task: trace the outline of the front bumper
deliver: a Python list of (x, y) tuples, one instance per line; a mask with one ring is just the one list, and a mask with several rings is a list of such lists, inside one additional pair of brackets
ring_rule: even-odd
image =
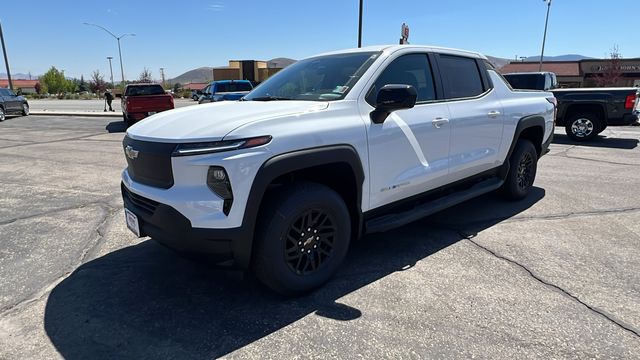
[(134, 193), (121, 182), (121, 188), (124, 206), (138, 217), (141, 236), (148, 236), (166, 246), (183, 254), (207, 258), (215, 264), (224, 267), (243, 268), (247, 266), (247, 259), (250, 249), (245, 249), (245, 244), (251, 244), (242, 228), (216, 229), (195, 228), (187, 218), (171, 206), (157, 202)]

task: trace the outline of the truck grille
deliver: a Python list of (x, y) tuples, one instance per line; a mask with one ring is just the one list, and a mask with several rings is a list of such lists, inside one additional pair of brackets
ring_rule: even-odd
[(170, 188), (174, 183), (172, 171), (171, 156), (177, 144), (152, 142), (135, 140), (125, 136), (123, 143), (123, 147), (128, 165), (128, 172), (130, 177), (135, 181), (142, 184), (165, 189)]

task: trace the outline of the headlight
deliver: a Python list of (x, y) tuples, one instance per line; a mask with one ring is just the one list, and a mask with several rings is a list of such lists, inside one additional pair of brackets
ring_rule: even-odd
[(178, 145), (172, 155), (175, 156), (182, 156), (197, 155), (213, 153), (227, 151), (250, 148), (268, 144), (272, 138), (271, 136), (262, 136), (253, 138), (234, 140), (211, 142), (189, 143)]

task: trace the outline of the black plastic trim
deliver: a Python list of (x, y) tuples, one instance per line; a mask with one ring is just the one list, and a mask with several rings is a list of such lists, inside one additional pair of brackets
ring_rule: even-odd
[(542, 130), (543, 137), (540, 144), (534, 144), (537, 150), (540, 145), (540, 149), (542, 149), (542, 140), (544, 140), (545, 126), (545, 120), (542, 116), (538, 115), (530, 115), (532, 116), (527, 116), (520, 119), (516, 128), (513, 139), (506, 157), (507, 161), (510, 158), (513, 151), (519, 138), (523, 131), (530, 128), (538, 127)]
[[(129, 174), (134, 181), (147, 185), (159, 188), (167, 189), (172, 187), (174, 183), (172, 168), (171, 155), (178, 144), (169, 143), (153, 142), (137, 140), (125, 136), (122, 142), (128, 167)], [(126, 155), (126, 150), (127, 146), (131, 146), (137, 153), (137, 157), (133, 160)]]
[(242, 225), (243, 236), (233, 242), (232, 249), (236, 260), (240, 266), (248, 267), (250, 263), (254, 232), (259, 210), (264, 196), (270, 184), (278, 177), (293, 172), (322, 165), (345, 163), (349, 165), (352, 170), (356, 180), (357, 190), (355, 205), (358, 218), (359, 231), (362, 227), (362, 213), (361, 209), (362, 195), (362, 186), (364, 182), (364, 173), (359, 155), (351, 145), (337, 145), (300, 150), (274, 156), (265, 162), (259, 170), (253, 182), (246, 205)]

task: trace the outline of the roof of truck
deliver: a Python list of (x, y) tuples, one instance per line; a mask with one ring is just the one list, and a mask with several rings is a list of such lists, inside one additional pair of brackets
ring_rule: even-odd
[(321, 56), (338, 54), (364, 52), (373, 52), (386, 51), (393, 52), (402, 49), (413, 49), (417, 50), (442, 53), (454, 55), (458, 55), (484, 59), (488, 58), (481, 53), (464, 50), (434, 46), (414, 45), (406, 44), (408, 45), (378, 45), (340, 50), (319, 54), (315, 56)]

